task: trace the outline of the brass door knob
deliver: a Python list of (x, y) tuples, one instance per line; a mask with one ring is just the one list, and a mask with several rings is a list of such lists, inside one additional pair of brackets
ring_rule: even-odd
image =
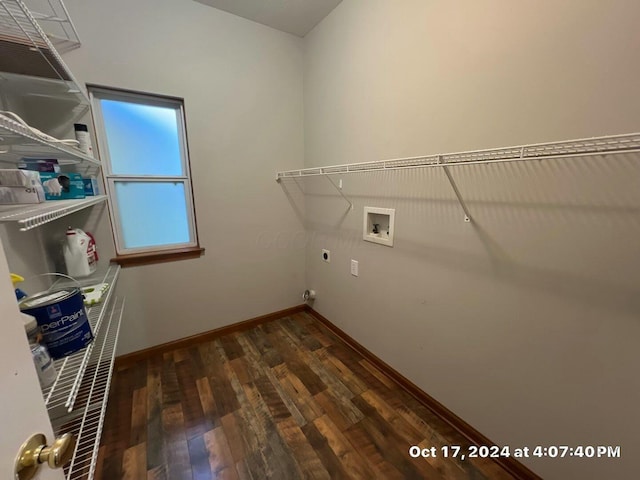
[(36, 434), (29, 438), (22, 446), (16, 458), (15, 465), (15, 480), (29, 480), (33, 478), (38, 470), (41, 464), (46, 463), (50, 468), (55, 469), (60, 468), (70, 461), (75, 451), (76, 440), (74, 435), (67, 433), (56, 439), (51, 446), (46, 446), (46, 437), (42, 434)]

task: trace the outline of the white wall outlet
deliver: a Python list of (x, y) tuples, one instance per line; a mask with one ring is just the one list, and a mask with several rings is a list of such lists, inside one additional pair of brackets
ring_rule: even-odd
[(351, 275), (358, 277), (358, 268), (359, 264), (357, 260), (353, 260), (352, 258), (351, 263)]
[(326, 249), (322, 249), (322, 258), (326, 263), (330, 263), (330, 251)]

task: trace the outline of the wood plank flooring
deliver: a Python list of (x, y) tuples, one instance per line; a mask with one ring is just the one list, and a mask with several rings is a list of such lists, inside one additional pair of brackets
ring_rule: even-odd
[(100, 451), (98, 479), (162, 480), (251, 479), (432, 479), (508, 479), (513, 478), (491, 460), (458, 461), (441, 457), (412, 459), (408, 453), (410, 446), (469, 445), (459, 434), (306, 313), (300, 313), (188, 348), (172, 350), (115, 372)]

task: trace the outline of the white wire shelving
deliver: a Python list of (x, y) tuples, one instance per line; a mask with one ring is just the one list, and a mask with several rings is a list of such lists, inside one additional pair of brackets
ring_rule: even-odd
[(37, 43), (37, 46), (46, 48), (52, 45), (59, 52), (65, 53), (69, 51), (80, 47), (81, 43), (76, 30), (66, 8), (61, 0), (0, 0), (3, 7), (0, 11), (0, 25), (3, 36), (24, 43)]
[(281, 171), (276, 173), (276, 180), (313, 176), (322, 176), (379, 171), (437, 167), (445, 167), (553, 159), (559, 159), (640, 152), (640, 133), (626, 134), (553, 142), (452, 153), (431, 155), (385, 160)]
[[(55, 78), (70, 82), (75, 86), (74, 93), (79, 93), (88, 105), (89, 98), (64, 62), (50, 38), (41, 27), (36, 18), (50, 25), (53, 21), (59, 25), (66, 24), (62, 30), (66, 34), (50, 36), (64, 52), (80, 46), (80, 41), (64, 6), (60, 0), (53, 0), (48, 4), (59, 3), (58, 9), (50, 8), (50, 12), (33, 14), (22, 0), (0, 0), (0, 40), (22, 46), (28, 47), (29, 51), (33, 52), (40, 56), (42, 62), (46, 63), (51, 70), (55, 74)], [(61, 17), (66, 16), (66, 20)]]
[[(80, 395), (82, 385), (95, 350), (100, 343), (99, 339), (103, 337), (108, 328), (103, 326), (107, 313), (112, 306), (110, 302), (119, 275), (120, 267), (114, 264), (110, 264), (107, 269), (80, 282), (82, 286), (99, 283), (109, 283), (109, 288), (102, 302), (94, 306), (87, 308), (87, 315), (95, 338), (94, 342), (82, 350), (64, 358), (56, 360), (54, 364), (57, 372), (57, 378), (51, 386), (43, 390), (44, 401), (49, 413), (50, 418), (54, 419), (65, 416), (72, 412)], [(65, 281), (54, 283), (55, 288), (64, 286)]]
[(78, 165), (85, 168), (86, 173), (95, 173), (100, 167), (100, 162), (76, 148), (59, 143), (52, 142), (40, 137), (20, 123), (0, 113), (0, 153), (2, 153), (2, 163), (18, 163), (24, 158), (56, 158), (61, 165)]
[[(38, 104), (40, 109), (54, 108), (60, 118), (58, 123), (69, 125), (84, 115), (90, 108), (89, 98), (62, 59), (51, 39), (66, 52), (80, 45), (76, 31), (61, 0), (29, 0), (38, 13), (32, 13), (22, 0), (0, 0), (0, 82), (2, 93), (3, 110), (10, 109), (15, 104), (34, 108)], [(0, 114), (0, 163), (17, 163), (23, 158), (55, 158), (62, 164), (79, 164), (79, 168), (85, 167), (87, 174), (96, 174), (101, 164), (78, 149), (44, 139), (8, 116)], [(37, 21), (42, 21), (51, 33), (46, 33)], [(57, 124), (47, 126), (48, 130), (60, 128)]]
[(107, 195), (99, 195), (76, 200), (62, 200), (48, 201), (38, 204), (0, 205), (0, 222), (18, 223), (20, 231), (28, 231), (55, 220), (103, 202), (107, 200)]
[(387, 171), (424, 168), (442, 168), (464, 213), (464, 222), (471, 222), (472, 218), (462, 195), (449, 171), (449, 167), (541, 160), (578, 158), (640, 152), (640, 133), (625, 134), (507, 147), (442, 154), (435, 154), (422, 156), (356, 163), (282, 171), (276, 173), (276, 182), (289, 178), (293, 179), (317, 176), (324, 176), (349, 205), (349, 209), (353, 209), (353, 203), (336, 183), (331, 179), (330, 175)]
[(64, 4), (61, 0), (25, 0), (25, 2), (35, 20), (36, 20), (59, 53), (63, 54), (69, 51), (79, 48), (81, 44), (77, 31), (72, 21)]
[[(28, 95), (46, 96), (66, 101), (72, 101), (89, 107), (89, 98), (62, 59), (56, 47), (65, 52), (81, 45), (75, 29), (61, 0), (30, 0), (34, 7), (41, 9), (33, 14), (22, 0), (0, 0), (0, 45), (7, 52), (13, 52), (20, 55), (23, 60), (19, 63), (12, 62), (8, 59), (0, 63), (2, 72), (0, 76), (3, 81), (3, 93), (8, 94), (24, 94), (25, 75), (29, 80)], [(39, 22), (51, 33), (46, 33)], [(38, 84), (39, 77), (44, 77)]]
[(53, 421), (52, 425), (57, 436), (70, 432), (76, 436), (77, 443), (72, 460), (64, 467), (65, 479), (70, 480), (90, 480), (94, 477), (102, 430), (107, 407), (108, 395), (112, 377), (116, 349), (124, 308), (124, 300), (115, 299), (105, 317), (104, 333), (95, 340), (89, 364), (84, 377), (80, 390), (77, 403), (77, 407), (71, 415)]

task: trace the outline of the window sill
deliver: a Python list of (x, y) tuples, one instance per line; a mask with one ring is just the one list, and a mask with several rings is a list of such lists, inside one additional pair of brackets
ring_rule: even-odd
[(205, 249), (200, 247), (190, 247), (159, 252), (153, 252), (133, 254), (117, 256), (111, 260), (124, 268), (129, 267), (177, 261), (182, 260), (198, 258), (204, 254)]

